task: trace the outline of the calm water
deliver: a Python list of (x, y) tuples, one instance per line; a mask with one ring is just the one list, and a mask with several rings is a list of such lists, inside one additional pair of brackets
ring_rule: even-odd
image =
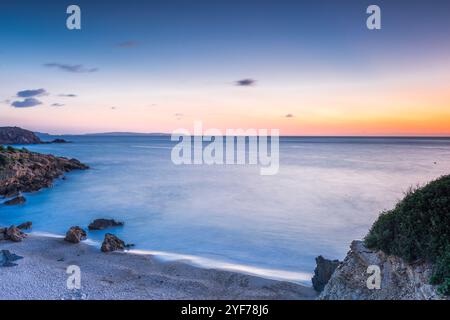
[[(31, 220), (35, 231), (62, 234), (72, 225), (87, 226), (92, 219), (103, 217), (125, 220), (126, 226), (112, 231), (127, 242), (136, 244), (136, 249), (156, 252), (167, 258), (185, 258), (202, 265), (238, 269), (273, 277), (307, 282), (315, 266), (314, 257), (321, 254), (329, 258), (344, 258), (351, 240), (363, 237), (381, 210), (390, 208), (411, 185), (421, 184), (450, 172), (450, 140), (446, 139), (282, 138), (280, 148), (280, 172), (274, 176), (261, 176), (256, 166), (174, 166), (170, 159), (171, 143), (167, 137), (100, 137), (75, 136), (66, 138), (75, 143), (29, 146), (33, 151), (77, 158), (91, 166), (91, 170), (70, 173), (66, 181), (58, 180), (53, 188), (27, 195), (27, 205), (15, 207), (0, 206), (0, 226)], [(104, 232), (89, 232), (89, 238), (100, 242)]]

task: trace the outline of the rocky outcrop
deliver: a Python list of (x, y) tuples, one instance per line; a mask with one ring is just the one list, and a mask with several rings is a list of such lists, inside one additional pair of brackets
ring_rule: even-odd
[(125, 242), (114, 235), (109, 233), (105, 234), (104, 240), (101, 247), (101, 251), (104, 252), (110, 252), (119, 250), (123, 250), (132, 246), (134, 245), (130, 244), (125, 244)]
[(82, 240), (86, 240), (87, 236), (87, 233), (81, 228), (77, 226), (73, 226), (75, 227), (71, 227), (67, 232), (64, 240), (68, 242), (74, 243), (78, 243), (82, 241)]
[(43, 143), (33, 132), (17, 127), (0, 127), (0, 144), (38, 144)]
[(88, 229), (91, 230), (102, 230), (113, 227), (119, 226), (123, 226), (124, 224), (123, 222), (119, 222), (114, 220), (115, 219), (95, 219), (90, 225), (89, 223)]
[[(423, 261), (418, 261), (415, 263), (409, 264), (399, 257), (386, 255), (383, 251), (373, 251), (365, 247), (362, 241), (353, 241), (350, 247), (350, 250), (344, 260), (337, 268), (318, 299), (327, 300), (417, 300), (445, 299), (438, 294), (435, 286), (429, 284), (430, 277), (432, 273), (433, 266)], [(369, 289), (367, 283), (368, 279), (373, 273), (368, 271), (368, 266), (379, 266), (381, 273), (381, 283), (380, 289)]]
[(316, 259), (316, 267), (314, 271), (314, 275), (312, 279), (312, 283), (315, 290), (319, 292), (323, 291), (325, 286), (340, 263), (338, 260), (332, 260), (326, 259), (322, 256), (318, 256)]
[(59, 177), (65, 173), (74, 170), (86, 169), (89, 167), (74, 159), (70, 159), (35, 153), (24, 150), (15, 150), (0, 149), (0, 196), (10, 197), (15, 196), (23, 192), (33, 192), (52, 185), (53, 180)]

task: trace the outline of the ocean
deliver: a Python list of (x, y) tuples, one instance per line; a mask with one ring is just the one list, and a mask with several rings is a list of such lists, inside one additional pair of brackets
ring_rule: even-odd
[(352, 240), (363, 238), (381, 211), (392, 208), (408, 189), (450, 173), (450, 138), (324, 138), (281, 137), (280, 142), (280, 165), (278, 175), (261, 176), (256, 165), (173, 165), (170, 156), (173, 144), (168, 136), (63, 136), (71, 144), (49, 144), (26, 146), (32, 151), (76, 158), (90, 166), (91, 170), (68, 173), (66, 180), (57, 180), (52, 188), (26, 195), (27, 204), (14, 207), (0, 206), (0, 225), (17, 224), (26, 221), (33, 221), (33, 232), (63, 235), (70, 226), (78, 225), (85, 228), (95, 218), (112, 218), (126, 222), (124, 227), (88, 233), (89, 241), (99, 247), (105, 232), (112, 232), (127, 242), (135, 244), (134, 251), (154, 253), (162, 259), (182, 259), (196, 265), (234, 270), (308, 284), (315, 266), (315, 257), (319, 255), (334, 259), (343, 259)]

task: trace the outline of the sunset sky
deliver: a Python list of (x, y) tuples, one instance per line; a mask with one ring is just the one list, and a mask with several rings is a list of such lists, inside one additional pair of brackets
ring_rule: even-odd
[[(282, 135), (450, 135), (450, 2), (445, 0), (419, 1), (334, 1), (236, 0), (92, 1), (26, 1), (19, 0), (0, 2), (0, 126), (18, 126), (37, 131), (53, 133), (77, 133), (119, 131), (148, 132), (170, 132), (178, 128), (192, 128), (194, 120), (201, 120), (206, 128), (279, 128)], [(82, 30), (67, 30), (66, 25), (66, 7), (71, 4), (80, 5), (82, 14)], [(382, 30), (366, 29), (366, 8), (371, 4), (380, 5), (382, 12)]]

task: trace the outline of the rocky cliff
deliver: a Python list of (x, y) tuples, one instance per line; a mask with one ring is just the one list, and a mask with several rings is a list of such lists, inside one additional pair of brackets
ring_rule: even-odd
[(0, 127), (0, 144), (38, 144), (43, 143), (33, 132), (17, 127)]
[(32, 192), (47, 187), (51, 186), (54, 179), (62, 175), (66, 172), (79, 169), (86, 169), (89, 167), (74, 159), (70, 159), (35, 153), (24, 150), (19, 150), (10, 148), (6, 149), (0, 146), (0, 196), (11, 197), (23, 192)]
[[(437, 287), (429, 284), (433, 270), (433, 266), (423, 261), (418, 261), (414, 263), (407, 263), (402, 259), (396, 256), (388, 255), (381, 251), (374, 251), (365, 247), (362, 241), (353, 241), (349, 251), (345, 259), (337, 268), (326, 285), (319, 297), (322, 300), (418, 300), (445, 299), (437, 293)], [(369, 289), (367, 285), (367, 281), (371, 274), (367, 272), (368, 267), (372, 265), (378, 266), (381, 271), (380, 277), (381, 281), (380, 289)]]

